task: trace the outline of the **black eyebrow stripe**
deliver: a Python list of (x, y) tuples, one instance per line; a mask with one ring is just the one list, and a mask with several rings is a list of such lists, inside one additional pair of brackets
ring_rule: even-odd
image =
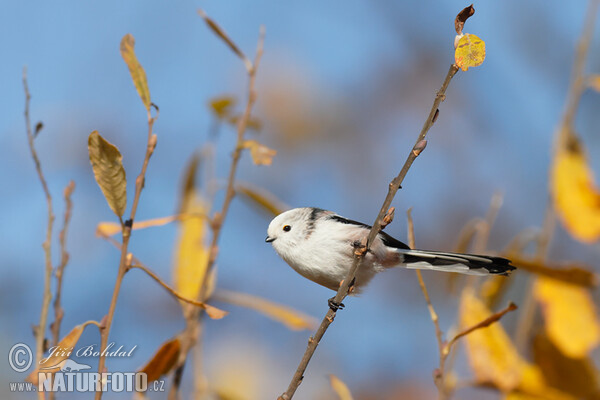
[(325, 211), (325, 210), (318, 208), (312, 208), (308, 220), (306, 234), (305, 238), (308, 239), (313, 232), (315, 227), (315, 224), (316, 220), (321, 213)]

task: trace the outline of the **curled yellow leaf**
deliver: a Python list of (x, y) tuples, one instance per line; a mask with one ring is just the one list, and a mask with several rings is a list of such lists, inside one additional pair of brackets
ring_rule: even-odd
[(332, 374), (329, 375), (330, 384), (340, 400), (352, 400), (353, 398), (351, 393), (349, 389), (345, 383), (340, 379), (336, 376)]
[(126, 185), (126, 175), (122, 163), (122, 157), (117, 147), (105, 140), (97, 131), (93, 131), (89, 136), (88, 141), (88, 148), (90, 160), (96, 180), (106, 199), (110, 208), (117, 216), (122, 217), (125, 211), (127, 202)]
[(546, 277), (538, 277), (535, 282), (533, 292), (535, 299), (540, 303), (545, 322), (545, 329), (548, 337), (564, 355), (573, 358), (583, 358), (593, 350), (600, 342), (600, 326), (594, 304), (590, 294), (586, 289)]
[(148, 87), (146, 75), (144, 70), (137, 58), (134, 51), (135, 42), (134, 37), (130, 34), (126, 34), (122, 39), (120, 46), (121, 55), (128, 67), (134, 84), (139, 95), (146, 109), (149, 111), (151, 103), (149, 88)]
[(145, 373), (146, 373), (148, 382), (152, 382), (159, 379), (160, 377), (169, 373), (175, 365), (179, 357), (181, 349), (180, 339), (176, 338), (163, 343), (161, 346), (153, 356), (151, 360), (139, 371)]
[(254, 164), (259, 165), (271, 165), (273, 157), (276, 155), (277, 151), (263, 145), (255, 140), (246, 140), (243, 144), (243, 148), (249, 148)]
[(287, 306), (275, 303), (259, 297), (243, 293), (220, 290), (214, 296), (215, 299), (235, 305), (255, 310), (270, 318), (283, 324), (290, 329), (297, 330), (311, 329), (315, 328), (317, 322), (314, 318), (302, 313)]
[(554, 207), (562, 222), (570, 234), (578, 240), (589, 243), (596, 242), (600, 237), (600, 194), (594, 183), (594, 177), (588, 164), (582, 144), (573, 134), (563, 133), (564, 139), (560, 141), (559, 147), (555, 153), (551, 168), (551, 176), (550, 183), (553, 196)]
[[(499, 323), (495, 323), (485, 328), (473, 331), (464, 337), (469, 362), (476, 378), (479, 383), (492, 384), (504, 392), (508, 392), (518, 387), (522, 379), (526, 363), (518, 353), (507, 334)], [(481, 300), (477, 297), (472, 289), (465, 289), (462, 294), (460, 304), (460, 325), (462, 330), (478, 324), (493, 315)]]
[(485, 49), (485, 42), (475, 35), (466, 33), (458, 40), (455, 52), (455, 59), (456, 65), (464, 71), (467, 71), (469, 67), (475, 67), (481, 65), (485, 59), (486, 54)]

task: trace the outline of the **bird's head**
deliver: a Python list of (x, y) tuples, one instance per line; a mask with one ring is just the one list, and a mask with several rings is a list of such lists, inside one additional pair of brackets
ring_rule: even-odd
[(270, 224), (267, 231), (268, 235), (265, 241), (272, 244), (276, 251), (282, 256), (286, 255), (300, 244), (304, 240), (308, 233), (310, 228), (311, 215), (314, 209), (308, 208), (297, 208), (282, 213), (273, 219)]

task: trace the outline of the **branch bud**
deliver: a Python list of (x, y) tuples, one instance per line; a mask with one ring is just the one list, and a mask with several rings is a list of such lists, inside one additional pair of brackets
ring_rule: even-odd
[(390, 224), (393, 220), (395, 212), (395, 207), (391, 207), (387, 212), (382, 221), (381, 226), (381, 230), (382, 230)]
[(413, 153), (415, 157), (418, 157), (425, 148), (426, 148), (427, 144), (427, 140), (425, 139), (424, 139), (420, 141), (413, 147), (412, 153)]

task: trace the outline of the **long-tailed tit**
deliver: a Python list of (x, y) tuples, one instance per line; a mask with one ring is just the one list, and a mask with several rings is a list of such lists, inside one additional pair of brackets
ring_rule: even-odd
[[(333, 212), (315, 208), (297, 208), (285, 212), (274, 218), (269, 225), (266, 241), (272, 244), (276, 252), (299, 274), (327, 288), (337, 291), (341, 282), (346, 276), (352, 264), (354, 250), (353, 246), (358, 243), (369, 233), (371, 226), (345, 218)], [(515, 268), (508, 259), (497, 257), (410, 249), (407, 245), (381, 231), (372, 244), (356, 274), (353, 293), (358, 293), (372, 279), (375, 274), (391, 267), (402, 266), (413, 269), (425, 269), (475, 275), (487, 275), (491, 274), (506, 275)]]

